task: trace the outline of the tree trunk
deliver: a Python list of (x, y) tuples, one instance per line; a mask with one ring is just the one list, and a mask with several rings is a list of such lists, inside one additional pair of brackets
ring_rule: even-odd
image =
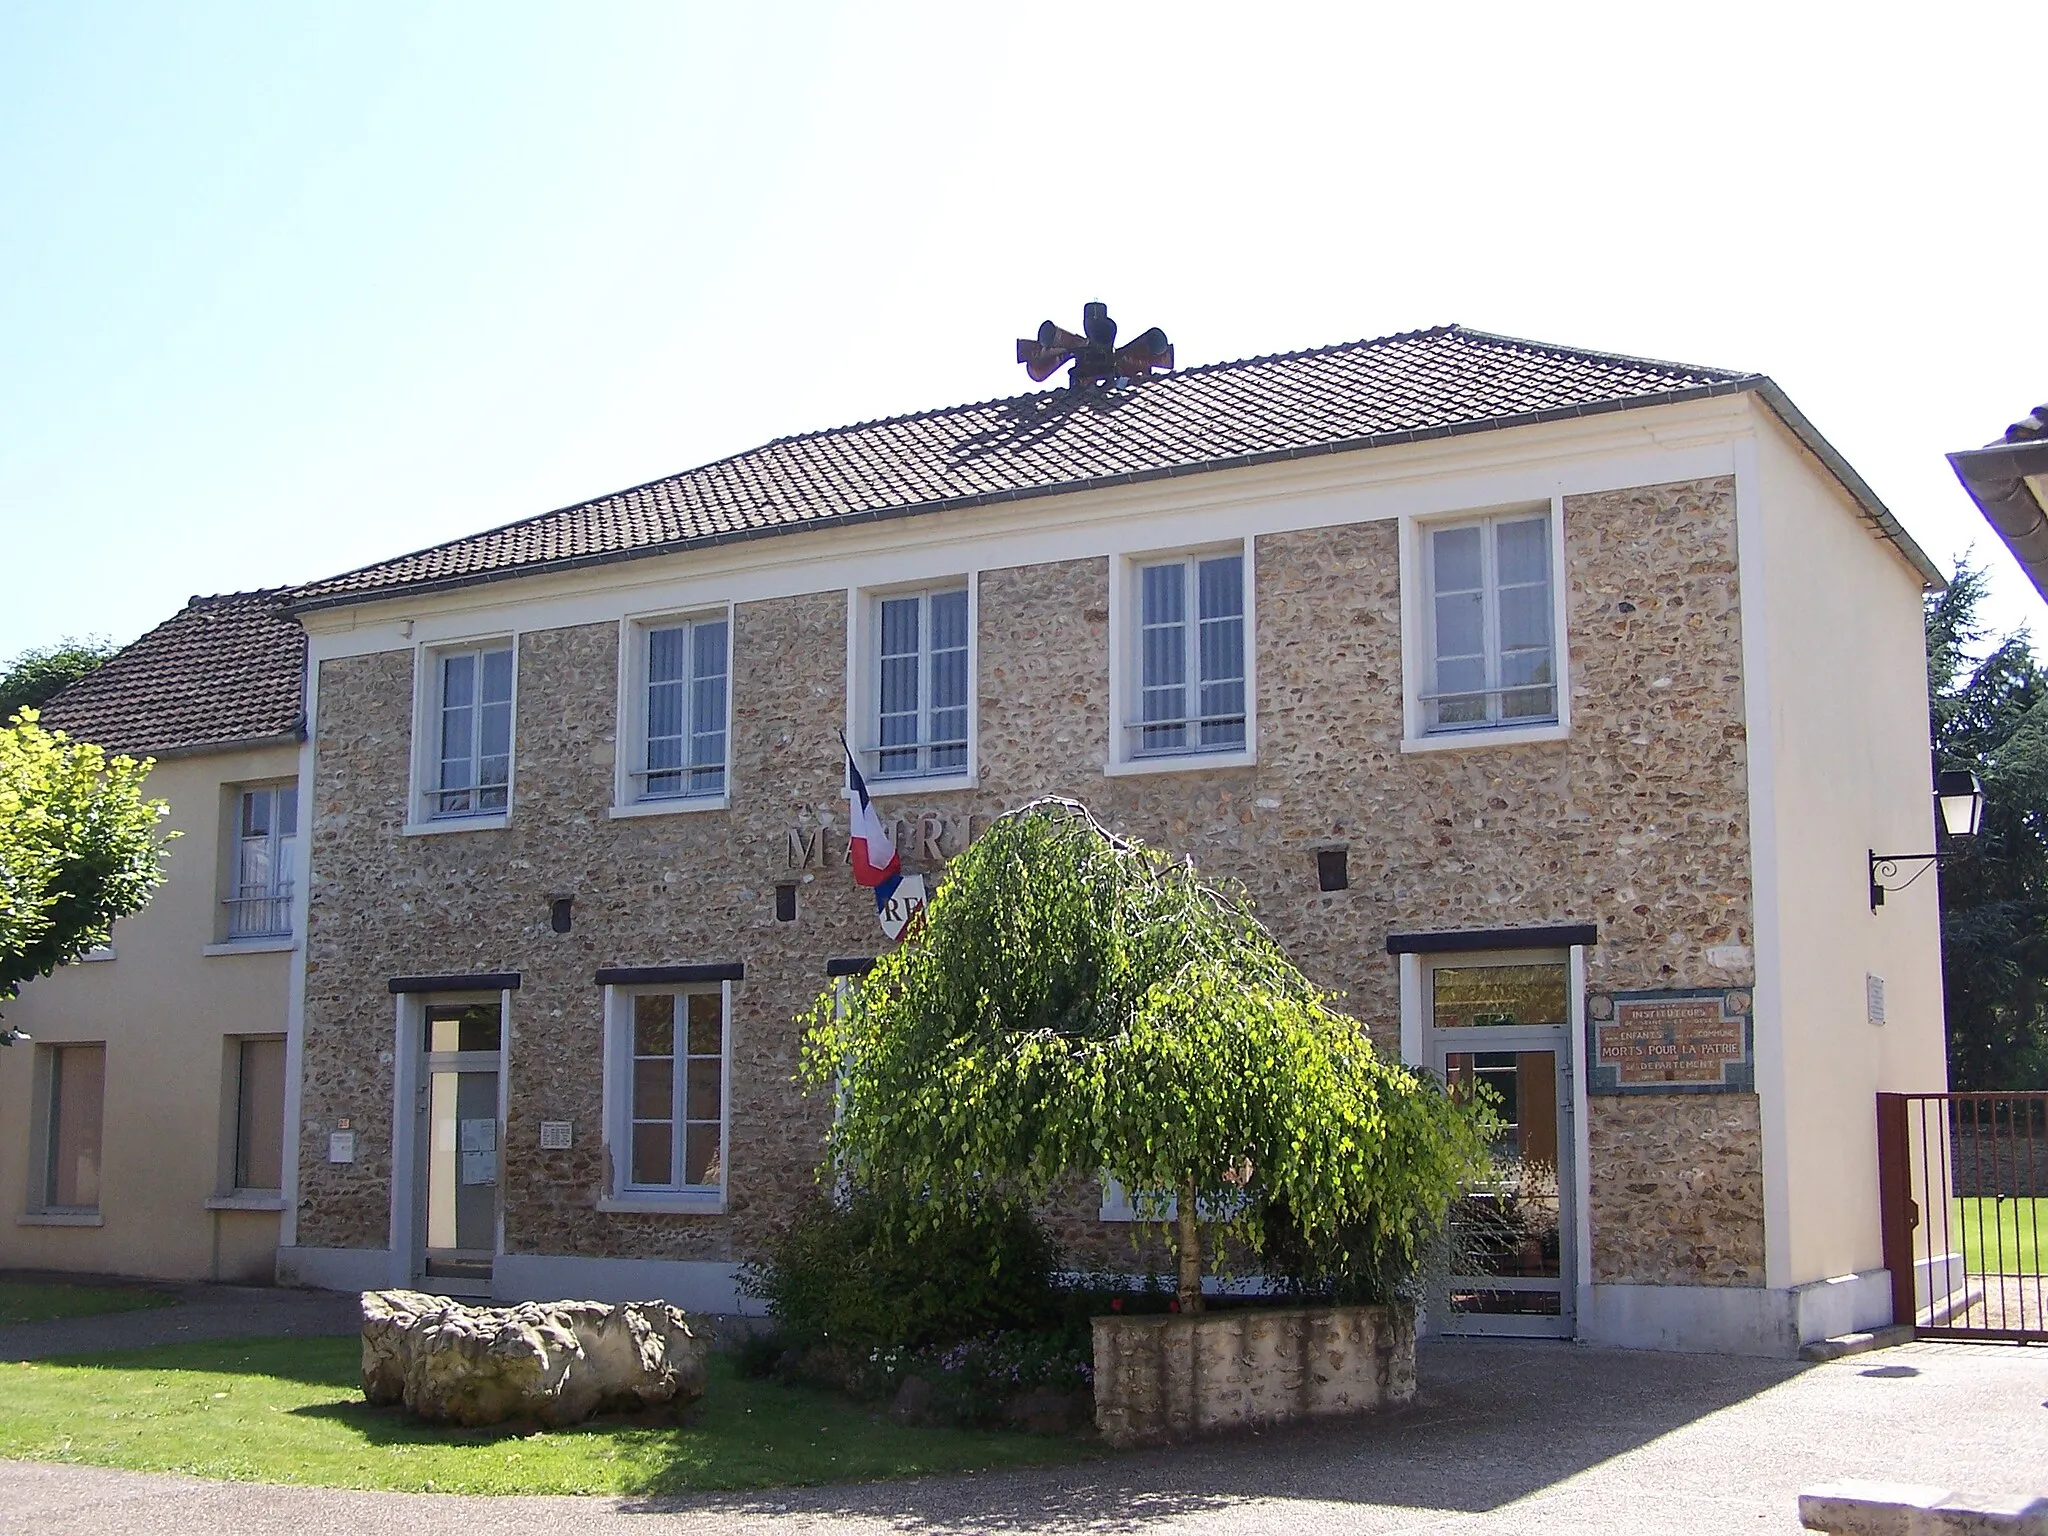
[(1202, 1288), (1202, 1262), (1194, 1181), (1189, 1178), (1178, 1194), (1177, 1243), (1179, 1266), (1178, 1301), (1182, 1314), (1199, 1313), (1204, 1307)]

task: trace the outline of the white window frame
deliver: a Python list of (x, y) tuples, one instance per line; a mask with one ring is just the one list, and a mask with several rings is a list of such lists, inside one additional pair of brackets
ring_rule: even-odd
[[(1439, 512), (1403, 519), (1399, 544), (1403, 646), (1404, 752), (1458, 750), (1568, 739), (1571, 728), (1570, 660), (1568, 646), (1569, 571), (1566, 561), (1563, 498), (1558, 494), (1548, 502), (1552, 655), (1556, 694), (1555, 719), (1428, 729), (1425, 696), (1433, 686), (1435, 648), (1430, 534), (1448, 528), (1544, 516), (1545, 504), (1537, 502)], [(1489, 540), (1487, 559), (1490, 570), (1492, 556)]]
[[(732, 982), (710, 983), (641, 983), (609, 985), (605, 988), (603, 1066), (604, 1118), (607, 1172), (605, 1191), (597, 1203), (600, 1211), (661, 1214), (724, 1214), (731, 1175), (732, 1115)], [(672, 995), (680, 999), (692, 994), (718, 995), (721, 1009), (720, 1182), (717, 1186), (636, 1187), (630, 1181), (633, 1042), (633, 998), (644, 995)], [(685, 1009), (678, 1008), (678, 1040), (683, 1038)], [(685, 1057), (678, 1056), (678, 1072), (686, 1079)]]
[[(288, 779), (271, 782), (235, 785), (231, 789), (229, 833), (223, 897), (223, 947), (275, 947), (293, 937), (296, 869), (303, 845), (297, 780)], [(265, 840), (269, 843), (272, 879), (261, 893), (251, 894), (241, 881), (244, 836), (245, 810), (250, 797), (260, 795), (271, 798), (271, 830)], [(267, 906), (273, 919), (281, 917), (282, 926), (243, 927), (239, 915), (246, 909)], [(278, 832), (278, 804), (284, 792), (290, 792), (294, 803), (293, 830), (288, 839)]]
[[(1109, 638), (1110, 673), (1107, 775), (1194, 771), (1255, 766), (1257, 759), (1257, 625), (1255, 540), (1250, 538), (1116, 556), (1110, 591)], [(1142, 572), (1146, 568), (1180, 561), (1192, 567), (1201, 560), (1233, 555), (1240, 557), (1243, 585), (1244, 745), (1220, 748), (1186, 747), (1174, 750), (1140, 751), (1138, 729), (1143, 701)], [(1191, 668), (1199, 661), (1199, 615), (1190, 608), (1188, 627)], [(1190, 602), (1199, 602), (1192, 576), (1189, 588)]]
[[(438, 640), (415, 648), (415, 668), (412, 783), (405, 834), (418, 835), (501, 828), (508, 825), (516, 795), (519, 699), (519, 633), (498, 632), (479, 636)], [(504, 808), (467, 812), (438, 811), (443, 660), (464, 653), (475, 653), (479, 658), (487, 651), (510, 650), (512, 680), (507, 750), (506, 804)]]
[[(878, 800), (893, 795), (913, 795), (975, 787), (978, 782), (979, 672), (979, 572), (970, 570), (961, 575), (896, 586), (848, 589), (848, 659), (849, 694), (846, 733), (872, 797)], [(920, 625), (920, 687), (921, 735), (928, 735), (930, 654), (929, 598), (965, 589), (967, 599), (966, 696), (966, 746), (964, 766), (935, 772), (885, 774), (879, 773), (881, 603), (914, 597), (926, 600)], [(921, 753), (929, 747), (928, 741), (919, 743)]]
[[(628, 616), (621, 623), (620, 685), (617, 734), (618, 746), (614, 802), (608, 814), (613, 818), (723, 810), (730, 807), (733, 775), (735, 615), (732, 603), (698, 608)], [(714, 793), (655, 795), (646, 794), (649, 637), (653, 631), (721, 622), (726, 626), (724, 739), (725, 751), (721, 789)]]

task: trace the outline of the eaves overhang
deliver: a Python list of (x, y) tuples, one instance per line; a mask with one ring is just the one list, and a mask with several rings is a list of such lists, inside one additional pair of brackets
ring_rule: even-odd
[(1994, 444), (1981, 448), (1950, 453), (1947, 457), (1961, 484), (2013, 555), (2039, 594), (2048, 599), (2048, 438)]
[(788, 536), (818, 529), (854, 527), (929, 514), (1030, 501), (1430, 441), (1434, 441), (1750, 393), (1755, 393), (1854, 499), (1864, 515), (1919, 573), (1930, 590), (1945, 589), (1946, 578), (1858, 473), (1766, 375), (1754, 374), (1674, 391), (1353, 438), (972, 495), (855, 511), (806, 521), (732, 530), (685, 539), (461, 574), (368, 590), (331, 592), (294, 601), (287, 594), (276, 611), (293, 617), (324, 610), (360, 607), (542, 575), (559, 574), (635, 560)]

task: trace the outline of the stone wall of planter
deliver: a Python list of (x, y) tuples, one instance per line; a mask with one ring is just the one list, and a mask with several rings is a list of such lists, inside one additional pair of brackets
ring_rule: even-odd
[(1415, 1331), (1412, 1310), (1392, 1307), (1307, 1307), (1279, 1309), (1248, 1308), (1191, 1315), (1100, 1317), (1093, 1319), (1095, 1423), (1106, 1442), (1117, 1447), (1148, 1445), (1304, 1419), (1354, 1415), (1408, 1404), (1415, 1393)]

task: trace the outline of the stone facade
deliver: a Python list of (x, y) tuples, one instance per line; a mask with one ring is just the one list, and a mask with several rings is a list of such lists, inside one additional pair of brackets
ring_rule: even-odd
[[(405, 834), (413, 657), (409, 650), (326, 661), (320, 671), (298, 1237), (302, 1246), (384, 1247), (390, 1226), (392, 975), (516, 971), (503, 1194), (506, 1252), (731, 1260), (753, 1255), (813, 1179), (828, 1107), (797, 1095), (798, 1012), (823, 989), (828, 956), (873, 954), (880, 943), (869, 897), (833, 864), (792, 869), (791, 826), (844, 825), (836, 728), (845, 715), (846, 593), (841, 589), (734, 608), (730, 809), (612, 819), (620, 627), (605, 623), (520, 634), (512, 817), (506, 829)], [(978, 788), (886, 798), (881, 807), (913, 830), (932, 817), (959, 829), (1048, 791), (1082, 798), (1115, 827), (1193, 857), (1209, 878), (1241, 882), (1307, 974), (1338, 991), (1389, 1052), (1398, 1048), (1398, 985), (1388, 932), (1597, 922), (1588, 980), (1599, 988), (1750, 985), (1751, 911), (1733, 481), (1716, 479), (1567, 498), (1564, 518), (1572, 728), (1569, 740), (1404, 754), (1398, 527), (1385, 520), (1256, 538), (1257, 766), (1108, 776), (1110, 560), (1100, 557), (980, 573)], [(743, 961), (733, 992), (727, 1214), (697, 1216), (602, 1213), (600, 966)], [(1760, 1285), (1762, 1203), (1754, 1100), (1661, 1098), (1596, 1104), (1593, 1219), (1597, 1278)], [(1066, 1229), (1085, 1258), (1128, 1260), (1129, 1231), (1093, 1223), (1081, 1194)], [(1349, 847), (1351, 889), (1318, 891), (1314, 851)], [(343, 1116), (358, 1130), (356, 1163), (327, 1165), (325, 1138)], [(571, 1150), (538, 1150), (540, 1120), (573, 1121)], [(774, 884), (799, 882), (798, 921), (774, 921)], [(549, 898), (575, 895), (573, 931), (550, 931)]]

